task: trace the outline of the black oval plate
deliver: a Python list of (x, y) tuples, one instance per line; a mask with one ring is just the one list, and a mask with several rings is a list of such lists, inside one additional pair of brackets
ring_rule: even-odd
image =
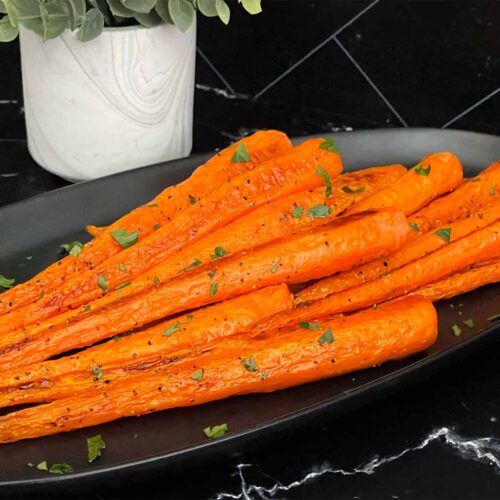
[[(137, 418), (127, 418), (104, 425), (64, 434), (0, 446), (0, 485), (26, 485), (50, 481), (73, 480), (94, 475), (107, 475), (133, 467), (141, 468), (168, 463), (178, 463), (241, 447), (250, 440), (265, 437), (266, 432), (274, 432), (307, 422), (307, 418), (325, 411), (339, 411), (355, 400), (363, 400), (429, 365), (433, 364), (494, 330), (495, 326), (487, 318), (500, 312), (500, 285), (495, 284), (457, 298), (450, 303), (439, 303), (440, 334), (438, 341), (428, 351), (399, 362), (391, 362), (377, 368), (269, 394), (236, 397), (197, 407), (165, 411)], [(201, 155), (132, 171), (64, 188), (0, 209), (0, 232), (3, 241), (0, 247), (0, 272), (22, 282), (56, 259), (59, 244), (76, 239), (87, 240), (83, 227), (89, 222), (99, 225), (111, 222), (123, 213), (150, 199), (168, 185), (182, 180), (210, 155)], [(430, 151), (451, 150), (462, 159), (467, 175), (472, 175), (500, 158), (500, 138), (483, 134), (437, 129), (386, 129), (334, 134), (336, 143), (342, 152), (346, 170), (393, 163), (413, 164)], [(106, 442), (106, 451), (93, 465), (87, 463), (85, 438), (101, 432)], [(36, 464), (43, 460), (53, 463), (68, 462), (74, 467), (76, 473), (62, 476), (49, 474), (27, 466), (28, 462)], [(230, 433), (222, 439), (208, 441), (201, 432), (204, 427), (223, 422), (228, 424)], [(474, 317), (474, 329), (462, 325), (463, 334), (456, 338), (451, 331), (451, 325)]]

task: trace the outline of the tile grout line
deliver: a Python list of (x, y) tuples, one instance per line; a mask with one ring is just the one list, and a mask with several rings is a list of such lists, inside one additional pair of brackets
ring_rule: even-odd
[(351, 19), (324, 40), (280, 75), (255, 94), (252, 99), (257, 99), (273, 87), (280, 81), (313, 55), (324, 46), (327, 44), (349, 26), (379, 2), (381, 0), (374, 0), (373, 2), (359, 12)]
[(468, 108), (463, 111), (447, 122), (443, 125), (442, 124), (442, 128), (446, 128), (453, 123), (469, 113), (470, 112), (491, 98), (495, 95), (500, 92), (500, 87), (499, 87), (484, 97)]
[(217, 69), (215, 66), (199, 47), (196, 48), (197, 52), (220, 80), (225, 86), (232, 94), (236, 94), (235, 90), (233, 88), (229, 83)]
[(339, 47), (349, 59), (369, 84), (378, 95), (392, 112), (399, 120), (404, 127), (408, 127), (408, 124), (406, 122), (380, 90), (358, 63), (348, 51), (336, 37), (334, 37), (334, 41), (336, 42)]

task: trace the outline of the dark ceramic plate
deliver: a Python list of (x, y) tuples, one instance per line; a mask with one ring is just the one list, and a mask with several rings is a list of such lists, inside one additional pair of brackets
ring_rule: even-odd
[[(0, 485), (26, 485), (34, 483), (77, 479), (92, 475), (109, 475), (132, 468), (136, 470), (161, 464), (203, 460), (210, 455), (240, 449), (252, 440), (258, 440), (277, 432), (288, 432), (293, 425), (307, 425), (308, 419), (324, 412), (344, 411), (352, 401), (362, 402), (406, 379), (410, 374), (421, 376), (423, 368), (443, 362), (453, 353), (494, 330), (487, 318), (500, 312), (500, 284), (486, 287), (457, 298), (451, 303), (439, 303), (440, 333), (437, 343), (426, 352), (402, 361), (389, 363), (377, 368), (270, 394), (238, 397), (193, 408), (172, 410), (141, 417), (124, 419), (109, 424), (51, 437), (0, 446)], [(203, 155), (145, 168), (65, 188), (0, 209), (0, 272), (23, 281), (56, 259), (58, 247), (63, 242), (85, 238), (84, 226), (88, 223), (106, 224), (137, 205), (150, 199), (162, 189), (187, 177), (208, 155)], [(451, 149), (462, 159), (467, 175), (472, 175), (500, 158), (500, 138), (482, 134), (434, 129), (390, 129), (335, 134), (336, 143), (342, 151), (346, 170), (392, 163), (415, 164), (426, 152)], [(106, 442), (106, 449), (102, 457), (90, 466), (86, 461), (86, 438), (101, 432)], [(27, 466), (27, 462), (38, 463), (43, 460), (53, 463), (68, 462), (75, 468), (75, 474), (63, 476), (52, 475)], [(207, 441), (202, 432), (203, 427), (224, 422), (228, 424), (231, 433), (219, 440)], [(474, 329), (463, 327), (464, 333), (457, 338), (450, 331), (451, 325), (469, 317), (474, 318)]]

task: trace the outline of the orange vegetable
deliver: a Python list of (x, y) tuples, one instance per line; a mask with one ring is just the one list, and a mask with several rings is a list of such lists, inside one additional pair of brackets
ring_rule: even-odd
[[(68, 256), (50, 266), (30, 280), (3, 293), (0, 297), (0, 315), (26, 304), (36, 301), (41, 295), (59, 286), (69, 278), (88, 269), (92, 269), (108, 258), (123, 250), (112, 237), (111, 232), (119, 228), (129, 232), (137, 231), (140, 239), (153, 232), (156, 224), (163, 224), (185, 210), (191, 205), (189, 195), (198, 200), (217, 188), (227, 180), (255, 168), (255, 166), (266, 160), (291, 150), (290, 140), (282, 132), (270, 130), (258, 132), (241, 140), (217, 154), (193, 173), (191, 177), (177, 185), (168, 187), (149, 203), (140, 207), (125, 215), (99, 233), (93, 241), (85, 245), (78, 257)], [(235, 163), (231, 161), (237, 147), (244, 144), (251, 158), (249, 162)]]
[(297, 283), (319, 278), (328, 273), (347, 269), (360, 263), (393, 251), (401, 246), (408, 234), (408, 226), (403, 213), (390, 209), (338, 219), (328, 224), (258, 248), (254, 251), (246, 252), (211, 262), (180, 275), (177, 279), (161, 283), (139, 295), (130, 297), (103, 307), (96, 311), (84, 311), (70, 321), (34, 335), (30, 330), (17, 332), (13, 335), (0, 337), (0, 370), (6, 370), (44, 360), (56, 354), (95, 343), (100, 340), (141, 326), (176, 313), (231, 298), (256, 289), (282, 283)]
[(434, 153), (424, 157), (420, 163), (408, 171), (407, 174), (393, 184), (365, 198), (350, 209), (347, 214), (358, 213), (367, 210), (385, 207), (393, 207), (404, 212), (408, 215), (414, 213), (435, 198), (454, 189), (462, 181), (463, 173), (460, 161), (453, 153), (444, 152), (442, 153)]
[[(108, 384), (111, 380), (165, 365), (190, 356), (193, 348), (205, 349), (218, 339), (227, 337), (250, 330), (259, 321), (272, 314), (284, 311), (293, 307), (292, 295), (285, 284), (264, 289), (196, 311), (190, 314), (172, 319), (135, 334), (115, 339), (70, 356), (28, 366), (3, 373), (0, 379), (0, 406), (48, 401), (70, 396), (99, 384)], [(96, 379), (96, 370), (103, 375)]]
[(494, 261), (485, 263), (464, 271), (456, 273), (448, 277), (429, 284), (419, 288), (409, 295), (418, 295), (433, 301), (433, 302), (444, 299), (448, 299), (473, 290), (488, 284), (500, 282), (500, 259)]
[(385, 258), (375, 260), (356, 268), (319, 281), (299, 292), (297, 296), (298, 303), (316, 300), (341, 291), (349, 289), (377, 278), (385, 273), (390, 272), (412, 261), (425, 256), (448, 244), (446, 237), (449, 233), (449, 241), (454, 241), (492, 223), (500, 218), (500, 199), (468, 217), (452, 223), (446, 228), (442, 227), (436, 231), (431, 231), (407, 242), (399, 251)]
[(327, 314), (334, 314), (352, 311), (371, 306), (409, 293), (423, 286), (441, 279), (484, 260), (500, 258), (500, 222), (495, 222), (441, 248), (425, 257), (415, 260), (388, 274), (379, 278), (347, 290), (329, 295), (325, 298), (297, 308), (287, 313), (270, 317), (256, 327), (256, 332), (272, 330), (281, 327), (295, 324), (304, 319), (321, 317)]
[(451, 193), (435, 200), (412, 217), (409, 221), (418, 225), (421, 232), (426, 232), (431, 229), (448, 224), (453, 221), (467, 216), (472, 213), (476, 212), (488, 204), (500, 199), (500, 162), (496, 162), (472, 179), (466, 180)]
[(75, 276), (39, 299), (36, 303), (25, 306), (0, 317), (0, 335), (51, 317), (66, 310), (87, 303), (120, 286), (158, 264), (190, 243), (224, 226), (249, 212), (254, 208), (271, 202), (284, 196), (320, 186), (325, 182), (324, 178), (316, 173), (319, 164), (333, 178), (342, 171), (341, 156), (320, 147), (323, 139), (310, 139), (288, 153), (262, 163), (253, 170), (234, 178), (181, 213), (152, 234), (97, 266)]
[(427, 348), (435, 341), (437, 333), (437, 315), (432, 303), (421, 298), (416, 297), (386, 305), (377, 310), (368, 310), (344, 319), (321, 322), (321, 331), (302, 329), (262, 340), (245, 337), (225, 340), (213, 346), (213, 352), (184, 364), (174, 365), (169, 369), (143, 374), (107, 384), (105, 390), (94, 390), (72, 397), (25, 409), (0, 417), (0, 442), (4, 443), (43, 436), (99, 424), (127, 416), (134, 416), (175, 407), (190, 406), (247, 393), (270, 392), (370, 367), (391, 360), (402, 358)]

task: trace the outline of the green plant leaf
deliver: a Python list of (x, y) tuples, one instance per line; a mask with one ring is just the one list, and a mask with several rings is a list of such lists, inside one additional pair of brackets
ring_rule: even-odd
[(123, 6), (137, 13), (146, 14), (150, 12), (155, 6), (157, 0), (120, 0)]
[(0, 42), (9, 42), (15, 40), (19, 33), (19, 27), (17, 26), (13, 27), (11, 24), (8, 16), (4, 16), (0, 21)]
[(12, 27), (19, 27), (18, 16), (17, 12), (13, 4), (12, 5), (12, 0), (0, 0), (2, 2), (3, 8), (8, 16), (8, 18)]
[(192, 23), (195, 17), (195, 10), (193, 6), (189, 1), (185, 0), (169, 0), (169, 13), (174, 23), (180, 30), (184, 32), (188, 30)]
[(97, 8), (92, 8), (86, 12), (82, 23), (79, 29), (77, 30), (76, 35), (79, 40), (83, 42), (89, 41), (95, 38), (101, 34), (104, 27), (104, 18), (101, 12)]
[(223, 23), (227, 25), (229, 23), (230, 19), (230, 9), (226, 2), (223, 0), (216, 0), (216, 7), (217, 13), (220, 19)]
[(198, 10), (205, 16), (208, 17), (217, 17), (218, 15), (216, 7), (216, 0), (198, 0), (197, 5)]
[(169, 0), (157, 0), (157, 2), (155, 8), (156, 11), (163, 21), (170, 24), (174, 24), (174, 22), (170, 15), (168, 6), (169, 4)]
[(147, 28), (158, 26), (164, 22), (163, 20), (155, 10), (153, 10), (147, 14), (136, 14), (135, 19), (143, 26)]
[(83, 21), (85, 15), (86, 7), (85, 0), (64, 0), (63, 3), (66, 9), (68, 16), (69, 21), (70, 29), (74, 31), (80, 26)]
[[(36, 33), (42, 37), (44, 36), (44, 27), (41, 15), (38, 1), (34, 2), (33, 0), (9, 0), (17, 16), (17, 21), (25, 28)], [(9, 9), (7, 2), (5, 6)]]
[(250, 14), (254, 15), (259, 13), (262, 12), (261, 1), (262, 0), (240, 0), (245, 10)]
[(127, 8), (123, 4), (120, 0), (107, 0), (108, 7), (113, 15), (116, 16), (126, 18), (130, 18), (134, 17), (137, 13), (132, 10)]
[(7, 14), (8, 13), (4, 3), (3, 0), (0, 0), (0, 13), (5, 14)]

